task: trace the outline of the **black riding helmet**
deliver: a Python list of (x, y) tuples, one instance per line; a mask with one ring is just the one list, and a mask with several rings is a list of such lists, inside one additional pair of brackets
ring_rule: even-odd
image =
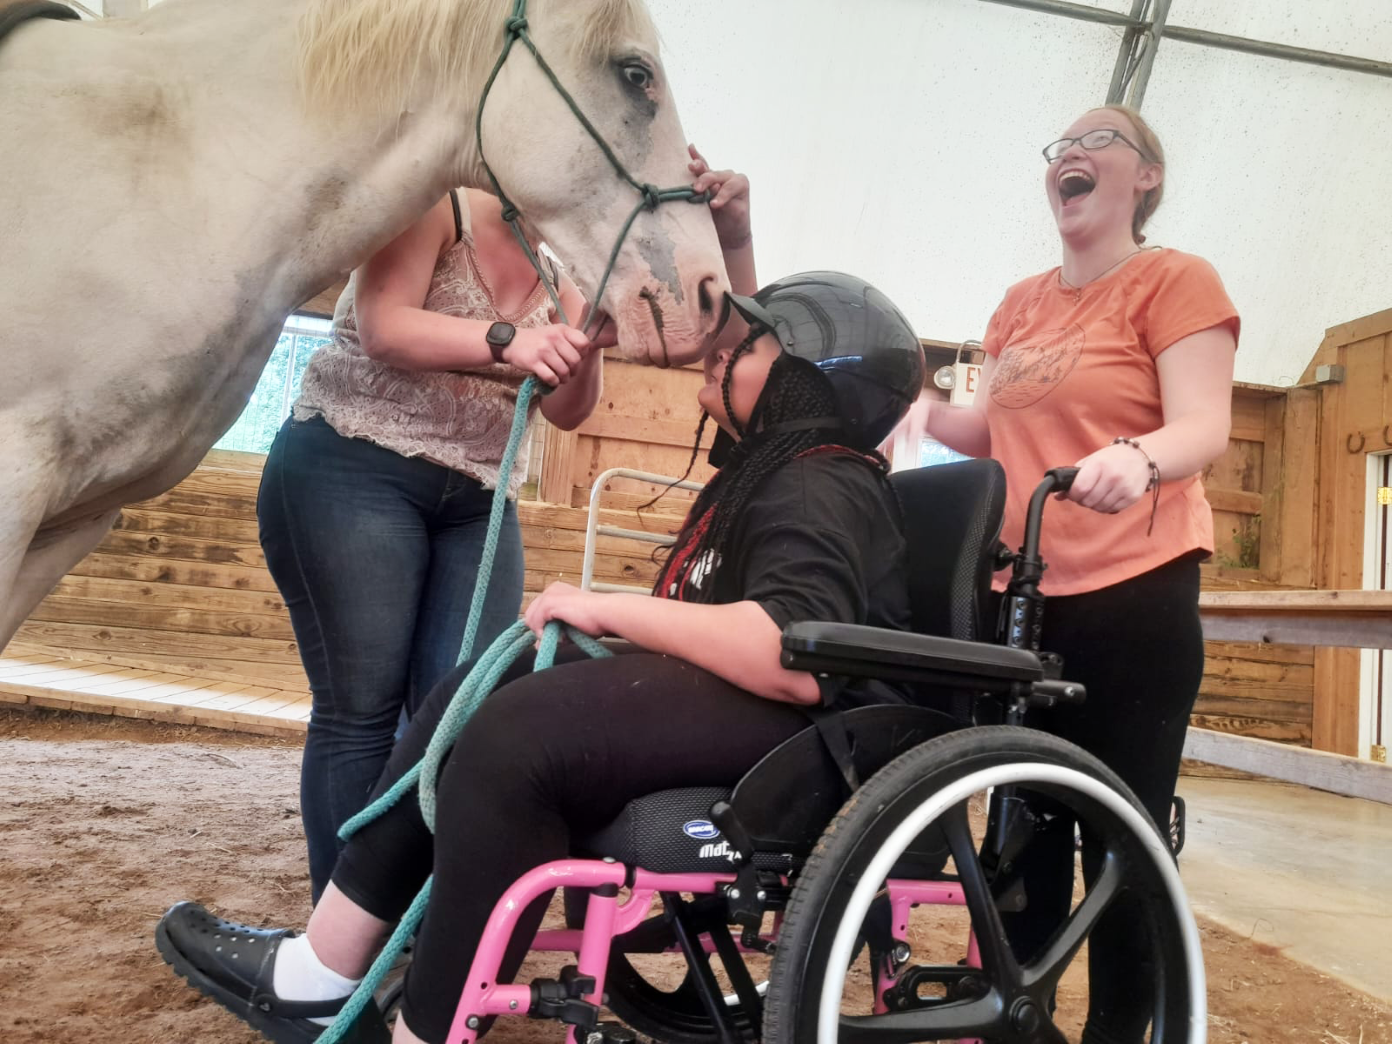
[(903, 418), (923, 387), (926, 365), (921, 344), (905, 317), (887, 297), (860, 278), (835, 271), (812, 271), (784, 277), (758, 290), (752, 297), (726, 294), (729, 305), (753, 328), (773, 332), (787, 356), (813, 367), (828, 381), (837, 404), (838, 418), (827, 418), (829, 427), (839, 427), (847, 447), (872, 452)]

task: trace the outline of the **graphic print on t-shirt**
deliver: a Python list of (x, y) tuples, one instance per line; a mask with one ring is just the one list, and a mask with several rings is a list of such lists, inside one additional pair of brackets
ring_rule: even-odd
[(1082, 328), (1075, 324), (1065, 328), (1049, 331), (1029, 339), (1009, 344), (1001, 352), (994, 369), (989, 391), (995, 403), (1003, 408), (1018, 409), (1033, 405), (1043, 398), (1067, 377), (1077, 363), (1085, 346), (1086, 338)]

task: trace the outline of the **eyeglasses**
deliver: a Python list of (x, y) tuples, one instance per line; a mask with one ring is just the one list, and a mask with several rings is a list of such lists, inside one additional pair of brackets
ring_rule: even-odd
[(1078, 138), (1062, 138), (1047, 145), (1042, 151), (1044, 157), (1050, 165), (1060, 160), (1069, 147), (1075, 143), (1080, 144), (1084, 149), (1092, 151), (1104, 148), (1119, 140), (1136, 151), (1143, 159), (1149, 161), (1145, 151), (1125, 137), (1122, 133), (1113, 128), (1091, 130)]

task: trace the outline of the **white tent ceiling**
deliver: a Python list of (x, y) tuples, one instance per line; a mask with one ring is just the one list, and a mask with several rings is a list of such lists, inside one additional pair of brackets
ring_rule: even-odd
[[(1105, 98), (1122, 30), (973, 0), (648, 0), (666, 45), (666, 60), (688, 134), (715, 164), (743, 169), (753, 178), (757, 259), (764, 278), (814, 267), (840, 267), (872, 279), (904, 307), (922, 336), (950, 340), (978, 337), (1009, 283), (1057, 263), (1058, 247), (1043, 196), (1040, 148), (1082, 111)], [(1299, 377), (1326, 328), (1392, 304), (1392, 79), (1224, 51), (1164, 39), (1143, 104), (1168, 153), (1167, 199), (1149, 228), (1150, 242), (1202, 254), (1216, 264), (1244, 318), (1237, 373), (1242, 380), (1286, 385)], [(1378, 60), (1392, 60), (1392, 0), (1172, 0), (1169, 23)], [(82, 0), (95, 13), (123, 13), (159, 0)], [(1130, 0), (1082, 0), (1090, 6), (1128, 13)]]
[[(1040, 147), (1106, 94), (1122, 30), (969, 0), (648, 0), (665, 39), (666, 58), (688, 134), (715, 163), (743, 168), (753, 178), (757, 259), (763, 277), (819, 266), (846, 268), (875, 281), (905, 308), (923, 336), (946, 339), (978, 337), (1009, 283), (1058, 263), (1058, 248), (1043, 193)], [(1392, 305), (1392, 79), (1164, 41), (1160, 47), (1142, 110), (1160, 134), (1168, 155), (1167, 199), (1150, 226), (1150, 241), (1204, 255), (1216, 265), (1244, 318), (1238, 378), (1279, 385), (1298, 378), (1327, 327)], [(1383, 60), (1392, 60), (1392, 2), (1383, 0), (1173, 0), (1170, 23)], [(1127, 13), (1130, 0), (1092, 0), (1092, 5)]]

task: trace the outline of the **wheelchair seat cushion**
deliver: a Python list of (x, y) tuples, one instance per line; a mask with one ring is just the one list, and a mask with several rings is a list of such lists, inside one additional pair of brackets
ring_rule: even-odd
[[(576, 855), (598, 858), (610, 857), (622, 863), (657, 873), (727, 873), (735, 869), (730, 845), (710, 820), (710, 810), (716, 802), (730, 799), (732, 789), (719, 787), (694, 787), (662, 791), (630, 801), (615, 820), (593, 833), (575, 839)], [(791, 858), (761, 851), (754, 861), (759, 868), (785, 872), (793, 867)]]

